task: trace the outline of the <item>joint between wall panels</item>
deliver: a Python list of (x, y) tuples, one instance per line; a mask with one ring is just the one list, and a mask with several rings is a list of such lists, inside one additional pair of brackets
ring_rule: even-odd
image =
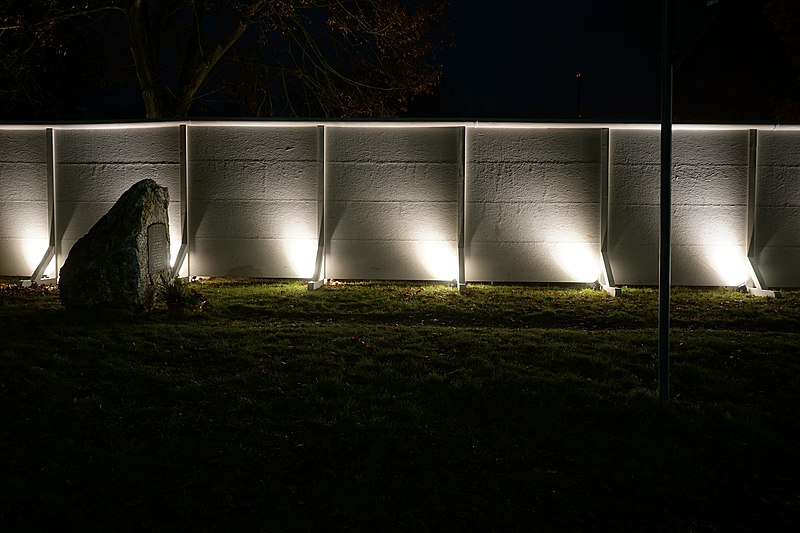
[(178, 276), (185, 261), (187, 268), (187, 277), (191, 279), (191, 270), (190, 247), (188, 231), (188, 188), (189, 177), (188, 166), (189, 151), (188, 142), (188, 133), (186, 124), (180, 124), (179, 129), (179, 172), (181, 231), (181, 244), (176, 258), (172, 267), (173, 276)]
[[(487, 159), (479, 157), (482, 149), (484, 154), (492, 154), (485, 148), (484, 141), (492, 139), (495, 135), (495, 131), (474, 131), (475, 125), (464, 126), (464, 136), (466, 140), (463, 141), (464, 161), (457, 161), (456, 165), (464, 175), (465, 190), (467, 185), (468, 173), (472, 172), (479, 180), (474, 184), (470, 186), (470, 196), (473, 202), (469, 207), (469, 212), (464, 207), (465, 215), (464, 227), (471, 233), (464, 232), (463, 244), (465, 248), (465, 252), (476, 243), (493, 242), (499, 245), (486, 252), (487, 248), (474, 247), (471, 266), (472, 275), (477, 279), (489, 279), (497, 272), (503, 269), (516, 268), (511, 262), (507, 261), (505, 255), (514, 258), (512, 259), (533, 257), (535, 274), (540, 275), (542, 271), (538, 265), (542, 264), (544, 268), (549, 268), (548, 261), (554, 264), (554, 260), (546, 254), (556, 253), (549, 249), (535, 253), (510, 245), (516, 241), (515, 235), (522, 236), (531, 231), (537, 231), (544, 237), (546, 242), (567, 243), (562, 234), (557, 231), (556, 223), (552, 224), (552, 231), (546, 223), (554, 221), (554, 217), (562, 214), (566, 217), (571, 217), (570, 220), (578, 220), (574, 218), (579, 216), (583, 228), (591, 228), (584, 220), (591, 220), (592, 226), (597, 223), (592, 212), (596, 213), (598, 205), (592, 205), (592, 202), (555, 202), (551, 197), (534, 197), (526, 201), (515, 202), (521, 205), (526, 203), (531, 205), (531, 209), (521, 213), (516, 206), (511, 205), (509, 209), (500, 211), (490, 206), (492, 194), (486, 194), (487, 200), (483, 200), (486, 185), (491, 186), (498, 173), (504, 170), (492, 166), (486, 167), (471, 167), (468, 151), (472, 151), (479, 159)], [(780, 161), (784, 159), (780, 153), (775, 154), (768, 142), (772, 134), (766, 134), (762, 138), (763, 147), (757, 145), (758, 153), (753, 149), (753, 155), (761, 159), (770, 159), (777, 158), (772, 161), (767, 160), (758, 162), (750, 165), (752, 172), (758, 175), (753, 184), (748, 191), (747, 202), (742, 199), (745, 195), (740, 194), (744, 189), (742, 181), (736, 181), (735, 197), (731, 200), (717, 203), (711, 189), (708, 189), (708, 194), (691, 200), (688, 202), (701, 201), (703, 197), (711, 199), (711, 202), (695, 203), (686, 203), (677, 214), (679, 221), (683, 223), (687, 214), (695, 218), (695, 214), (704, 216), (703, 207), (717, 207), (721, 206), (731, 208), (720, 214), (720, 222), (735, 230), (737, 252), (743, 248), (740, 243), (740, 238), (745, 237), (746, 245), (745, 255), (754, 259), (759, 257), (764, 269), (770, 268), (769, 273), (773, 273), (772, 269), (774, 265), (771, 261), (770, 256), (759, 251), (759, 242), (767, 230), (771, 232), (774, 228), (783, 228), (782, 224), (790, 223), (791, 211), (777, 213), (778, 210), (787, 210), (796, 209), (793, 205), (786, 208), (776, 206), (776, 213), (768, 218), (757, 202), (764, 200), (754, 198), (756, 188), (760, 186), (766, 187), (757, 193), (767, 195), (772, 194), (776, 185), (775, 181), (770, 180), (772, 162), (777, 166), (787, 168), (791, 167), (792, 161), (787, 161), (787, 165), (779, 165)], [(616, 187), (614, 191), (608, 190), (609, 211), (605, 212), (605, 205), (601, 205), (601, 217), (604, 211), (606, 215), (613, 214), (617, 223), (613, 227), (609, 224), (601, 234), (600, 240), (592, 238), (591, 247), (596, 249), (598, 241), (603, 252), (608, 253), (612, 247), (619, 262), (615, 265), (619, 271), (614, 273), (622, 280), (627, 280), (626, 283), (638, 283), (637, 279), (647, 280), (651, 270), (646, 271), (646, 276), (642, 277), (638, 270), (631, 270), (641, 267), (651, 269), (646, 262), (653, 258), (652, 253), (648, 256), (643, 255), (626, 257), (625, 247), (637, 246), (640, 242), (649, 246), (648, 250), (652, 251), (653, 247), (649, 245), (652, 232), (650, 226), (635, 227), (641, 223), (650, 224), (654, 212), (647, 209), (661, 205), (656, 202), (648, 203), (647, 194), (642, 194), (634, 188), (640, 186), (640, 180), (620, 181), (624, 174), (619, 174), (615, 180)], [(58, 176), (49, 176), (48, 180), (54, 185), (55, 178), (59, 180), (59, 200), (65, 200), (57, 205), (59, 211), (58, 228), (50, 229), (45, 233), (43, 213), (44, 209), (44, 203), (43, 186), (46, 182), (41, 179), (43, 166), (34, 169), (37, 173), (36, 188), (27, 185), (23, 188), (8, 189), (12, 197), (5, 196), (2, 204), (7, 206), (6, 214), (18, 211), (25, 211), (27, 207), (18, 207), (15, 203), (20, 199), (35, 198), (37, 205), (35, 213), (37, 218), (34, 222), (37, 227), (37, 246), (41, 248), (45, 234), (48, 238), (48, 245), (54, 242), (59, 248), (59, 256), (68, 250), (73, 240), (72, 236), (81, 232), (85, 229), (83, 225), (85, 221), (81, 218), (69, 218), (67, 212), (73, 209), (73, 200), (79, 200), (83, 198), (87, 198), (86, 193), (91, 194), (94, 189), (84, 187), (79, 180), (73, 178), (80, 177), (81, 173), (92, 169), (75, 169), (73, 173), (68, 175), (74, 165), (60, 160), (66, 159), (77, 162), (80, 158), (72, 148), (74, 143), (72, 137), (63, 137), (57, 132), (64, 129), (66, 135), (71, 135), (70, 128), (55, 128), (56, 132), (57, 150), (62, 153), (58, 156), (59, 160), (55, 161), (51, 166), (58, 162)], [(279, 172), (284, 171), (297, 174), (298, 180), (302, 176), (302, 187), (296, 190), (299, 195), (303, 191), (309, 191), (308, 195), (303, 195), (311, 204), (298, 207), (303, 211), (307, 226), (310, 231), (305, 231), (304, 236), (309, 244), (308, 248), (313, 248), (313, 238), (315, 231), (311, 229), (314, 215), (314, 198), (313, 173), (314, 165), (291, 166), (300, 159), (291, 162), (277, 170), (272, 170), (268, 172)], [(454, 211), (467, 205), (466, 193), (456, 202), (441, 199), (443, 190), (436, 189), (430, 201), (420, 198), (399, 199), (389, 201), (400, 203), (409, 202), (422, 204), (430, 202), (431, 205), (420, 207), (428, 212), (434, 215), (437, 223), (442, 222), (448, 227), (452, 228), (452, 222), (448, 223), (444, 219), (445, 215), (452, 221), (455, 215)], [(652, 156), (646, 153), (638, 154), (629, 151), (639, 149), (635, 147), (626, 147), (621, 137), (629, 134), (624, 131), (617, 133), (616, 128), (611, 136), (614, 143), (611, 147), (611, 152), (616, 151), (616, 155), (610, 154), (608, 159), (614, 158), (615, 167), (610, 169), (609, 173), (618, 171), (618, 165), (630, 167), (636, 166), (636, 168), (631, 168), (630, 173), (637, 176), (645, 174), (649, 176), (651, 174), (649, 170), (643, 170), (636, 165), (637, 161), (646, 160)], [(702, 161), (709, 161), (708, 165), (701, 164), (683, 165), (679, 162), (676, 168), (686, 167), (699, 168), (700, 170), (690, 170), (678, 171), (679, 175), (676, 181), (678, 186), (682, 188), (680, 177), (687, 178), (683, 173), (689, 172), (692, 176), (701, 174), (706, 167), (719, 167), (719, 174), (724, 178), (723, 174), (730, 176), (733, 171), (725, 170), (726, 168), (739, 167), (744, 170), (743, 162), (748, 160), (743, 157), (746, 149), (743, 145), (744, 138), (736, 133), (737, 160), (742, 162), (737, 164), (729, 163), (730, 159), (726, 157), (706, 156), (694, 159)], [(539, 180), (541, 176), (547, 177), (564, 175), (568, 178), (574, 174), (580, 176), (588, 176), (589, 172), (596, 173), (596, 166), (592, 169), (576, 168), (569, 168), (560, 170), (546, 169), (540, 166), (539, 168), (529, 169), (508, 169), (509, 175), (517, 181), (511, 185), (520, 185), (519, 190), (524, 190), (525, 180), (531, 179), (535, 181)], [(707, 239), (699, 239), (697, 235), (685, 231), (681, 235), (690, 248), (695, 248), (701, 251), (688, 253), (684, 250), (679, 253), (679, 257), (683, 270), (680, 272), (686, 272), (685, 266), (687, 257), (695, 262), (710, 255), (702, 251), (701, 248), (715, 248), (715, 244)], [(237, 204), (228, 216), (227, 221), (233, 221), (239, 218), (237, 211), (241, 209), (243, 215), (247, 215), (260, 209), (262, 213), (266, 211), (272, 211), (274, 206), (275, 210), (293, 209), (289, 207), (283, 207), (279, 205), (267, 205), (260, 207), (252, 202), (244, 205)], [(185, 177), (186, 183), (190, 180), (198, 187), (196, 191), (201, 191), (206, 184), (200, 180), (212, 180), (215, 176), (212, 168), (207, 169), (195, 167), (191, 169), (196, 175)], [(212, 223), (209, 218), (204, 216), (201, 204), (207, 201), (214, 206), (216, 200), (224, 200), (224, 198), (209, 198), (199, 198), (200, 204), (193, 203), (192, 205), (198, 208), (197, 214), (201, 219), (205, 218), (205, 228), (210, 224), (224, 234), (225, 228), (216, 223), (218, 218)], [(701, 283), (705, 280), (715, 280), (711, 273), (711, 268), (717, 268), (709, 263), (700, 264), (709, 272), (708, 277), (701, 272), (696, 275), (692, 273), (684, 278), (684, 282), (693, 283)], [(358, 200), (349, 201), (348, 196), (358, 196), (359, 190), (355, 190), (355, 194), (349, 194), (345, 191), (333, 191), (345, 195), (344, 200), (354, 204), (347, 208), (349, 211), (348, 215), (357, 214), (356, 218), (361, 214), (362, 208)], [(97, 177), (108, 183), (112, 183), (116, 181), (111, 168), (103, 168), (96, 169)], [(521, 219), (520, 214), (525, 215), (536, 215), (535, 221), (536, 225), (531, 228), (514, 227)], [(710, 139), (711, 145), (725, 139), (712, 134), (708, 138), (705, 134), (698, 137), (699, 143), (697, 149), (701, 155), (704, 151), (705, 139)], [(266, 234), (263, 230), (259, 235), (270, 234), (277, 227), (274, 220), (261, 217), (252, 221), (248, 219), (249, 227), (257, 229), (251, 222), (266, 221), (273, 225), (266, 228)], [(242, 198), (252, 198), (241, 194), (237, 187), (230, 187), (226, 184), (214, 187), (214, 190), (220, 190), (233, 191), (229, 194)], [(503, 204), (512, 204), (521, 196), (515, 194), (516, 189), (506, 188), (502, 192), (510, 199), (506, 202), (499, 202)], [(117, 133), (110, 131), (106, 134), (115, 144), (120, 143), (123, 135), (127, 137), (128, 133), (121, 130)], [(400, 196), (400, 190), (388, 188), (381, 192), (381, 198), (396, 198)], [(280, 239), (276, 239), (273, 244), (265, 245), (264, 254), (270, 254), (274, 251), (279, 252), (282, 247), (279, 243)], [(218, 150), (220, 159), (227, 159), (239, 149), (235, 145), (231, 145), (231, 149)], [(119, 152), (119, 156), (125, 158), (130, 157), (141, 161), (144, 157), (137, 157), (137, 148), (132, 151), (127, 147), (125, 152)], [(347, 185), (346, 178), (340, 179), (338, 167), (331, 166), (331, 178), (340, 180), (337, 184)], [(787, 139), (790, 144), (786, 144), (786, 140), (781, 141), (781, 146), (796, 146), (795, 133), (790, 137), (777, 137), (781, 139)], [(743, 211), (747, 212), (749, 222), (746, 231), (746, 236), (742, 235), (742, 219)], [(52, 215), (54, 226), (56, 222), (54, 212), (57, 204), (53, 200), (53, 205), (47, 207), (48, 223)], [(212, 149), (214, 140), (219, 137), (215, 127), (212, 131), (206, 132)], [(110, 158), (105, 156), (97, 157), (90, 154), (102, 153), (102, 149), (98, 148), (89, 153), (89, 159), (96, 160), (106, 160)], [(367, 154), (374, 153), (374, 147), (367, 136), (367, 145), (359, 147)], [(312, 147), (313, 138), (308, 129), (302, 135), (305, 143)], [(404, 211), (403, 223), (411, 221), (416, 214), (412, 211)], [(642, 197), (645, 203), (627, 203), (628, 193), (633, 197)], [(165, 164), (176, 164), (175, 158), (170, 159), (157, 155), (156, 159)], [(217, 263), (223, 268), (238, 265), (221, 258)], [(201, 263), (197, 263), (198, 267), (204, 261), (208, 254), (215, 253), (213, 249), (207, 249), (201, 252)], [(532, 132), (536, 138), (545, 139), (551, 139), (549, 134), (541, 131), (538, 133)], [(580, 189), (574, 188), (575, 193), (581, 195), (576, 198), (585, 198), (589, 189)], [(324, 211), (327, 200), (327, 191), (323, 195), (322, 203), (317, 197), (317, 202)], [(20, 265), (24, 264), (26, 269), (30, 269), (34, 265), (13, 259), (13, 265)], [(524, 146), (523, 149), (515, 152), (527, 160), (532, 160), (537, 158), (527, 157)], [(196, 150), (206, 154), (206, 158), (215, 156), (215, 150)], [(579, 152), (575, 150), (568, 150), (567, 155), (575, 152), (579, 159), (586, 159), (583, 152)], [(342, 268), (337, 268), (336, 273), (347, 277), (348, 267)], [(437, 168), (436, 172), (431, 172), (431, 176), (443, 176), (446, 170)], [(526, 138), (530, 135), (519, 128), (515, 128), (519, 133), (514, 134)], [(467, 136), (475, 135), (473, 146), (468, 148)], [(264, 172), (263, 167), (253, 169), (243, 169), (244, 173), (250, 170), (255, 173)], [(344, 147), (343, 150), (337, 150), (334, 155), (350, 153), (348, 147)], [(186, 141), (193, 143), (193, 146), (199, 147), (199, 137)], [(632, 206), (643, 208), (631, 213), (627, 208)], [(173, 180), (177, 170), (174, 166), (169, 172)], [(729, 185), (730, 180), (719, 182), (714, 186)], [(380, 214), (381, 210), (387, 208), (380, 206), (376, 206), (375, 213)], [(311, 161), (316, 159), (303, 154), (303, 160)], [(238, 170), (234, 168), (228, 172), (230, 178), (234, 177), (234, 172)], [(9, 233), (14, 239), (21, 232), (15, 231)], [(687, 146), (688, 153), (696, 155), (691, 146)], [(25, 160), (35, 160), (36, 158), (29, 156), (26, 151)], [(559, 182), (555, 181), (547, 181), (545, 185), (550, 186)], [(584, 232), (582, 243), (588, 243), (585, 236), (590, 234)], [(493, 231), (498, 238), (493, 240), (489, 234)], [(100, 203), (94, 202), (86, 207), (93, 208)], [(489, 273), (490, 277), (483, 277), (482, 269)], [(41, 147), (41, 137), (37, 137), (37, 145)], [(322, 232), (323, 237), (330, 232), (330, 228)], [(497, 216), (497, 221), (486, 218), (490, 216)], [(456, 140), (454, 136), (450, 136), (448, 143)], [(170, 134), (170, 139), (174, 139), (174, 128)], [(325, 216), (318, 217), (318, 221), (325, 221)], [(615, 236), (615, 242), (610, 242), (610, 236)], [(488, 268), (484, 263), (484, 260), (491, 262)], [(716, 222), (708, 218), (703, 218), (710, 223)], [(384, 169), (375, 169), (375, 173), (380, 173)], [(182, 195), (187, 203), (189, 195)], [(578, 207), (560, 207), (565, 205), (575, 205)], [(390, 231), (384, 235), (392, 236), (394, 232)], [(274, 270), (271, 266), (267, 271), (271, 274)], [(746, 129), (740, 127), (739, 131), (743, 134)], [(605, 199), (601, 199), (597, 204), (604, 204)], [(414, 133), (408, 133), (410, 137), (416, 138)], [(380, 216), (376, 214), (374, 220), (380, 220)], [(585, 178), (581, 177), (581, 187), (584, 183)], [(374, 200), (370, 203), (380, 203), (381, 200)], [(638, 134), (634, 134), (632, 138), (639, 139)], [(785, 176), (788, 177), (793, 170), (789, 170)], [(611, 228), (615, 230), (614, 235), (610, 235)], [(569, 162), (570, 157), (560, 158)], [(492, 224), (498, 225), (495, 229), (490, 228)], [(405, 171), (401, 169), (395, 172), (399, 174)], [(481, 178), (486, 181), (485, 185), (480, 182)], [(411, 275), (416, 275), (416, 269), (408, 271), (415, 273)], [(3, 159), (12, 159), (7, 154)], [(613, 202), (616, 197), (622, 202)], [(575, 235), (570, 235), (566, 238), (573, 239)], [(780, 180), (784, 179), (784, 174), (780, 174)], [(310, 261), (307, 259), (304, 264), (309, 265)], [(41, 148), (37, 148), (36, 152), (41, 153)], [(77, 213), (84, 209), (79, 206)], [(224, 192), (223, 196), (228, 196), (229, 192)], [(311, 250), (307, 256), (313, 257)], [(231, 228), (238, 225), (232, 222)], [(590, 136), (597, 140), (596, 134)], [(32, 193), (22, 192), (30, 189)], [(334, 203), (333, 207), (336, 211), (338, 208)], [(177, 205), (173, 204), (173, 209), (177, 209)], [(320, 223), (314, 229), (319, 230)], [(336, 231), (335, 235), (340, 235), (340, 231)], [(262, 157), (254, 160), (263, 161)], [(323, 160), (323, 167), (328, 163)], [(656, 167), (656, 162), (649, 166)], [(330, 247), (325, 247), (326, 254)], [(782, 239), (780, 245), (785, 247)], [(410, 173), (411, 168), (404, 170)], [(563, 189), (568, 192), (574, 189)], [(585, 131), (581, 135), (586, 138)], [(502, 157), (502, 153), (498, 153), (498, 157)], [(736, 175), (741, 176), (742, 173), (737, 172)], [(710, 216), (716, 214), (709, 211)], [(465, 220), (468, 216), (472, 221)], [(592, 150), (597, 145), (593, 143)], [(184, 239), (181, 234), (182, 241), (191, 239)], [(524, 238), (519, 240), (524, 244)], [(471, 237), (474, 231), (476, 236)], [(293, 238), (287, 235), (286, 239)], [(620, 138), (613, 136), (619, 134)], [(436, 135), (431, 138), (438, 139)], [(63, 234), (65, 227), (67, 233)], [(501, 130), (496, 130), (499, 135)], [(19, 215), (14, 218), (19, 220)], [(640, 143), (636, 145), (646, 146)], [(531, 146), (527, 150), (531, 152)], [(41, 156), (38, 163), (41, 164)], [(113, 159), (108, 163), (114, 163)], [(719, 159), (719, 165), (715, 163)], [(563, 196), (568, 199), (571, 196)], [(326, 240), (323, 239), (323, 247)], [(185, 273), (186, 264), (183, 267)], [(282, 272), (279, 268), (276, 272)], [(488, 206), (483, 209), (482, 205)], [(606, 219), (607, 225), (610, 220)], [(715, 179), (713, 175), (709, 178)], [(453, 189), (448, 186), (449, 191)], [(795, 226), (790, 225), (789, 229)], [(587, 186), (590, 181), (586, 181)], [(286, 201), (296, 201), (292, 199)], [(449, 207), (444, 206), (449, 203)], [(64, 241), (62, 246), (62, 236)], [(246, 244), (241, 245), (246, 248)], [(554, 271), (554, 275), (559, 274)], [(23, 216), (29, 216), (22, 213)], [(408, 264), (411, 265), (411, 259)], [(235, 137), (239, 136), (238, 132)], [(159, 135), (159, 139), (163, 138)], [(437, 203), (441, 205), (433, 205)]]
[(467, 128), (465, 126), (460, 128), (460, 134), (458, 166), (459, 177), (458, 182), (458, 229), (457, 233), (458, 273), (457, 287), (460, 292), (466, 289), (465, 258), (466, 204), (466, 187), (467, 165)]
[(747, 287), (748, 293), (763, 297), (780, 297), (780, 292), (768, 289), (759, 267), (755, 246), (755, 237), (757, 225), (756, 213), (757, 191), (759, 184), (758, 166), (759, 162), (758, 151), (758, 130), (750, 128), (748, 147), (748, 176), (746, 236), (745, 242), (746, 254), (746, 264), (752, 287)]
[(325, 211), (327, 195), (327, 132), (324, 125), (318, 125), (316, 138), (317, 146), (317, 227), (317, 250), (315, 259), (314, 272), (308, 283), (308, 290), (316, 290), (325, 284), (326, 274), (326, 236)]
[(45, 130), (46, 142), (46, 170), (47, 192), (47, 217), (48, 247), (39, 263), (31, 276), (29, 283), (42, 283), (47, 267), (54, 258), (56, 265), (53, 281), (57, 282), (59, 270), (58, 263), (56, 239), (55, 194), (55, 150), (54, 131), (52, 127)]

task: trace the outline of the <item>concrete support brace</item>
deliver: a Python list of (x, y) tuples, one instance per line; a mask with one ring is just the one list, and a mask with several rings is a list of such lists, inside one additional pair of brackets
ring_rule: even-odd
[(609, 217), (609, 185), (610, 145), (609, 141), (610, 135), (608, 128), (604, 128), (600, 131), (601, 139), (600, 166), (601, 178), (600, 215), (600, 240), (601, 271), (599, 279), (599, 284), (601, 288), (613, 296), (619, 296), (622, 292), (621, 288), (616, 287), (615, 284), (608, 253)]
[(747, 264), (751, 282), (746, 285), (747, 292), (757, 296), (778, 298), (782, 294), (778, 291), (768, 289), (758, 265), (755, 247), (756, 215), (756, 208), (758, 180), (758, 131), (752, 128), (749, 132), (748, 175), (747, 218), (746, 249), (747, 253)]
[(24, 280), (21, 285), (28, 287), (34, 284), (52, 284), (57, 282), (58, 276), (58, 266), (56, 260), (56, 272), (53, 278), (45, 278), (45, 272), (50, 263), (56, 256), (56, 242), (55, 193), (55, 151), (54, 132), (52, 128), (46, 128), (46, 134), (47, 168), (46, 172), (47, 178), (48, 227), (48, 247), (43, 257), (29, 280)]
[(458, 228), (457, 232), (458, 238), (457, 246), (458, 250), (458, 274), (457, 287), (460, 292), (466, 290), (465, 261), (465, 237), (466, 185), (467, 161), (467, 127), (460, 127), (460, 142), (458, 172), (459, 170), (458, 183)]
[(188, 237), (188, 149), (187, 126), (181, 123), (179, 136), (180, 150), (180, 203), (181, 225), (181, 244), (177, 256), (174, 261), (172, 269), (173, 276), (179, 275), (184, 262), (186, 260), (188, 275), (191, 279), (188, 249), (189, 248)]
[(319, 125), (317, 129), (317, 208), (318, 234), (318, 245), (315, 263), (314, 273), (311, 280), (308, 283), (308, 290), (315, 290), (321, 287), (326, 283), (325, 260), (326, 251), (325, 248), (325, 211), (327, 172), (326, 155), (326, 133), (325, 126)]

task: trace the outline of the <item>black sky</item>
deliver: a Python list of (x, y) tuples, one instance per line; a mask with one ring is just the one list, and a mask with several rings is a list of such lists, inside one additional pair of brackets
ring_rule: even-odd
[[(477, 120), (576, 120), (580, 111), (582, 121), (653, 122), (659, 121), (661, 0), (452, 0), (449, 27), (453, 46), (440, 53), (444, 79), (434, 94), (414, 101), (405, 117)], [(675, 76), (675, 119), (684, 122), (771, 122), (775, 98), (798, 98), (798, 81), (781, 41), (763, 15), (763, 0), (675, 0), (678, 67)], [(62, 78), (52, 91), (57, 92), (61, 110), (51, 118), (120, 120), (144, 117), (140, 92), (134, 78), (122, 86), (105, 79), (90, 85)], [(232, 109), (223, 102), (215, 108), (213, 104), (194, 116), (225, 116)], [(58, 71), (68, 75), (70, 66), (64, 63)], [(25, 109), (11, 119), (26, 119)], [(581, 73), (579, 106), (577, 73)]]
[[(415, 113), (479, 119), (496, 118), (574, 120), (580, 110), (583, 120), (654, 122), (659, 120), (661, 2), (657, 0), (565, 0), (558, 2), (526, 2), (507, 0), (453, 0), (451, 25), (455, 46), (441, 54), (444, 70), (441, 94), (433, 105)], [(676, 0), (676, 47), (675, 100), (676, 118), (692, 122), (770, 121), (770, 99), (796, 92), (797, 86), (780, 40), (762, 14), (763, 0)], [(576, 74), (581, 73), (579, 110)]]
[(581, 111), (584, 116), (626, 117), (645, 116), (652, 111), (652, 93), (658, 88), (658, 62), (645, 42), (636, 42), (640, 35), (637, 28), (626, 28), (624, 2), (568, 1), (560, 2), (517, 2), (505, 0), (459, 0), (454, 7), (452, 25), (456, 45), (443, 55), (445, 88), (453, 90), (462, 101), (460, 110), (467, 116), (557, 119), (575, 118), (578, 110), (578, 81), (575, 74), (581, 73)]

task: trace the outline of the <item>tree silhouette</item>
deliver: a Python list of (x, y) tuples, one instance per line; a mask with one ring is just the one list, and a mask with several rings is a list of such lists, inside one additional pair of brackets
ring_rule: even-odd
[(784, 45), (786, 54), (790, 60), (795, 80), (795, 92), (792, 96), (775, 96), (772, 100), (774, 120), (796, 122), (800, 121), (800, 96), (796, 92), (797, 88), (800, 84), (800, 3), (795, 0), (768, 0), (764, 7), (764, 13), (780, 37)]
[(102, 91), (112, 84), (137, 81), (147, 118), (185, 117), (192, 113), (203, 113), (222, 99), (233, 113), (260, 116), (392, 117), (403, 111), (412, 97), (429, 91), (439, 81), (440, 71), (434, 55), (446, 42), (442, 28), (447, 0), (0, 0), (0, 65), (3, 69), (0, 96), (6, 102), (25, 102), (42, 109), (52, 102), (42, 79), (53, 79), (52, 71), (89, 86), (85, 90)]

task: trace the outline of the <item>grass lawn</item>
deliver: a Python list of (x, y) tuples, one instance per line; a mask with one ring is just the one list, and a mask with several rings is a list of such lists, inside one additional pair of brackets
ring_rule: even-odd
[(761, 299), (718, 289), (674, 289), (672, 297), (672, 401), (662, 405), (657, 399), (657, 290), (631, 288), (615, 299), (602, 292), (557, 287), (471, 286), (464, 295), (441, 285), (398, 283), (336, 283), (310, 293), (301, 282), (213, 279), (193, 286), (211, 302), (204, 312), (180, 315), (160, 310), (141, 316), (65, 312), (55, 292), (0, 286), (0, 462), (0, 529), (7, 531), (343, 531), (771, 531), (792, 529), (800, 520), (800, 291), (784, 291), (782, 299)]

